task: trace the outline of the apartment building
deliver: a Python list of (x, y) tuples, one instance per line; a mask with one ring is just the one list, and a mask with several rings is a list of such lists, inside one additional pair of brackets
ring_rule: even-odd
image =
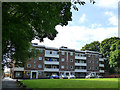
[(102, 58), (102, 54), (98, 52), (92, 51), (81, 51), (73, 49), (70, 49), (66, 47), (55, 48), (51, 47), (45, 47), (47, 46), (33, 44), (33, 48), (34, 47), (39, 50), (40, 53), (38, 57), (36, 58), (29, 58), (29, 59), (24, 67), (15, 67), (11, 69), (11, 74), (13, 78), (49, 78), (52, 74), (56, 74), (60, 76), (61, 75), (75, 75), (77, 78), (84, 77), (89, 73), (94, 72), (98, 74), (104, 74), (104, 58)]

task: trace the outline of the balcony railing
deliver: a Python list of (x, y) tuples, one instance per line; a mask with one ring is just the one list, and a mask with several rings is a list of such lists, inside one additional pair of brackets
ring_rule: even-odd
[(24, 71), (24, 67), (16, 67), (12, 69), (15, 71)]
[(59, 58), (59, 55), (57, 54), (49, 54), (45, 53), (45, 57), (52, 57)]
[(75, 59), (86, 59), (86, 57), (76, 56), (75, 55)]
[(86, 66), (88, 64), (84, 63), (75, 63), (75, 66)]
[(85, 69), (75, 69), (75, 72), (87, 72), (87, 70)]
[(104, 64), (99, 64), (99, 67), (104, 67)]
[(104, 59), (103, 58), (99, 58), (99, 61), (104, 61)]
[(104, 73), (104, 70), (99, 70), (100, 73)]
[(59, 65), (59, 61), (44, 61), (44, 64), (55, 64)]
[(59, 71), (59, 68), (44, 68), (44, 71), (51, 71), (51, 72), (55, 71)]

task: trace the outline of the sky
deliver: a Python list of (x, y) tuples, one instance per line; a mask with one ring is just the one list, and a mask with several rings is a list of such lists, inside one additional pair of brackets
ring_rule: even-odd
[(90, 1), (88, 0), (83, 0), (87, 2), (86, 3), (84, 6), (80, 6), (78, 5), (76, 6), (80, 9), (77, 11), (75, 11), (71, 6), (72, 17), (72, 21), (69, 21), (68, 25), (63, 27), (59, 25), (58, 25), (55, 27), (58, 32), (58, 33), (55, 39), (52, 41), (47, 38), (44, 39), (44, 42), (40, 43), (39, 40), (33, 40), (32, 43), (38, 43), (40, 45), (44, 45), (49, 47), (53, 47), (60, 48), (61, 46), (65, 46), (72, 49), (79, 50), (85, 45), (90, 43), (94, 41), (98, 41), (100, 42), (105, 39), (107, 38), (114, 37), (118, 37), (118, 0), (94, 0), (97, 2), (94, 4), (90, 3)]

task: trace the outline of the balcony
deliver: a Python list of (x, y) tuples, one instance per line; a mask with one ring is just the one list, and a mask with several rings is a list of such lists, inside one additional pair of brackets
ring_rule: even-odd
[(59, 62), (57, 61), (44, 61), (44, 64), (54, 64), (59, 65)]
[(104, 67), (104, 64), (99, 64), (99, 67)]
[(75, 72), (87, 72), (87, 70), (85, 69), (75, 69)]
[(49, 72), (57, 71), (58, 73), (59, 69), (60, 68), (44, 68), (44, 71), (51, 71)]
[(104, 73), (104, 70), (99, 70), (100, 73)]
[(15, 71), (24, 71), (24, 67), (16, 67), (12, 69)]
[(99, 58), (99, 61), (104, 61), (104, 59), (103, 58)]
[(75, 66), (86, 66), (86, 63), (75, 63)]
[(85, 59), (86, 61), (86, 57), (76, 56), (75, 55), (75, 59)]
[(45, 57), (52, 57), (59, 58), (59, 55), (55, 54), (49, 54), (45, 53)]

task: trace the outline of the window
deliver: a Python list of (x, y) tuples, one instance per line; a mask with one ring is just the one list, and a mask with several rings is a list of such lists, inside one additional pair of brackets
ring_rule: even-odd
[(64, 55), (64, 52), (62, 52), (62, 55)]
[(45, 54), (50, 54), (50, 51), (49, 50), (45, 50)]
[(31, 64), (27, 64), (27, 67), (30, 68), (31, 66)]
[(92, 70), (94, 70), (94, 67), (92, 67)]
[(98, 58), (98, 55), (95, 55), (96, 58)]
[(97, 59), (95, 62), (98, 63)]
[(73, 54), (73, 52), (70, 52), (71, 57)]
[(96, 70), (98, 70), (98, 67), (96, 67)]
[(61, 61), (64, 61), (64, 58), (62, 58)]
[(39, 63), (38, 68), (42, 68), (42, 65), (40, 64)]
[(88, 63), (91, 63), (90, 59), (89, 61), (88, 59)]
[(42, 60), (42, 57), (39, 57), (39, 60)]
[(91, 67), (89, 67), (89, 70), (91, 70)]
[(28, 75), (26, 76), (30, 76), (30, 72), (25, 73)]
[(39, 53), (43, 53), (43, 50), (42, 49), (38, 50), (41, 52)]
[(62, 64), (61, 68), (64, 69), (64, 66)]
[(92, 60), (92, 63), (94, 63), (94, 60)]
[(69, 67), (72, 69), (73, 69), (73, 66)]
[(70, 59), (70, 62), (73, 62), (73, 59)]
[(41, 77), (42, 73), (41, 70), (40, 72), (39, 70), (38, 75), (40, 75)]
[(89, 53), (88, 57), (92, 56), (90, 55)]

